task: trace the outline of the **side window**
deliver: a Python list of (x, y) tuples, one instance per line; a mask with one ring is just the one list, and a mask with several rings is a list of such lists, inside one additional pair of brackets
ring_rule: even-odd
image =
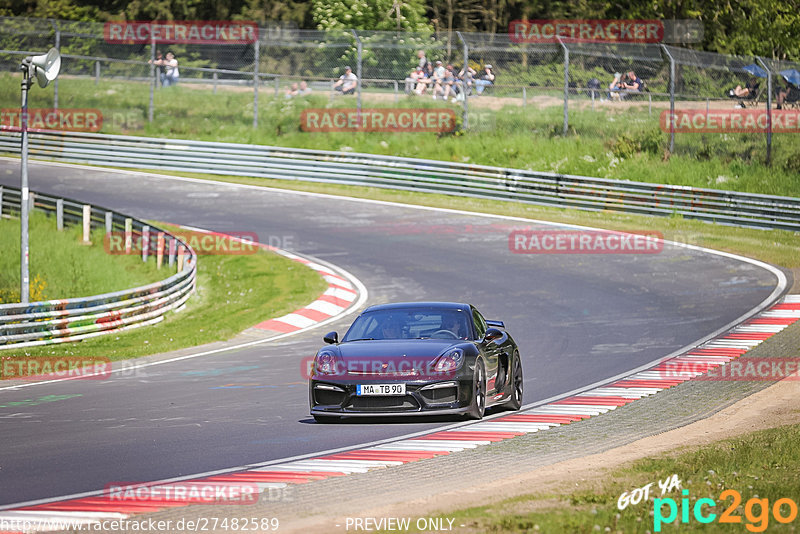
[(487, 329), (487, 326), (485, 321), (481, 314), (475, 309), (473, 308), (472, 312), (476, 333), (476, 339), (482, 339), (484, 336)]

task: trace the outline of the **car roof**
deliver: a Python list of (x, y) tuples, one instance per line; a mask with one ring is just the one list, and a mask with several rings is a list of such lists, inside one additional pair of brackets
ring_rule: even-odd
[(371, 306), (364, 310), (364, 313), (374, 311), (413, 309), (421, 308), (428, 309), (451, 310), (470, 310), (470, 305), (465, 303), (445, 302), (400, 302), (398, 303), (391, 303), (375, 305)]

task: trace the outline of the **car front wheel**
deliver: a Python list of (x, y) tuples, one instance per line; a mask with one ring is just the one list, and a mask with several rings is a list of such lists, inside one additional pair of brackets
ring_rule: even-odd
[(480, 420), (484, 416), (486, 403), (486, 375), (482, 360), (476, 361), (473, 379), (473, 385), (472, 400), (468, 414), (469, 418)]

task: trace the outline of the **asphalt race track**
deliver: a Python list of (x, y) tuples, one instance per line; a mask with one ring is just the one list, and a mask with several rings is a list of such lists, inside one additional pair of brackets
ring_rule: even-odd
[[(659, 254), (512, 254), (507, 244), (510, 230), (528, 226), (514, 221), (259, 189), (163, 179), (89, 169), (30, 163), (31, 190), (78, 199), (143, 218), (196, 226), (222, 232), (255, 232), (260, 240), (335, 263), (358, 277), (370, 291), (369, 304), (401, 300), (449, 300), (473, 302), (488, 318), (503, 320), (523, 351), (526, 404), (552, 397), (648, 363), (704, 337), (760, 304), (775, 289), (777, 277), (763, 268), (731, 258), (669, 245)], [(101, 489), (110, 483), (156, 480), (288, 457), (407, 434), (452, 423), (437, 420), (319, 425), (308, 415), (307, 388), (301, 372), (301, 359), (314, 354), (326, 330), (345, 331), (353, 315), (335, 325), (255, 347), (150, 367), (133, 376), (112, 375), (108, 380), (78, 380), (0, 391), (0, 505)], [(0, 161), (0, 184), (19, 187), (19, 162)], [(78, 345), (55, 348), (80, 354)]]

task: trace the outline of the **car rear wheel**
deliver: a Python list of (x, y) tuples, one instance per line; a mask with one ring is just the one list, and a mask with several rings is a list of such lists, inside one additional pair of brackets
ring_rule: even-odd
[(484, 367), (482, 361), (478, 360), (475, 365), (475, 369), (473, 377), (473, 391), (471, 404), (468, 414), (469, 418), (480, 420), (484, 416), (486, 404), (486, 376)]
[(317, 423), (324, 424), (335, 423), (339, 421), (340, 417), (336, 416), (324, 415), (318, 415), (314, 414), (313, 417)]
[(515, 354), (515, 359), (514, 368), (512, 376), (512, 386), (511, 399), (508, 403), (508, 408), (512, 410), (518, 410), (521, 408), (523, 400), (523, 375), (521, 362), (519, 354)]

